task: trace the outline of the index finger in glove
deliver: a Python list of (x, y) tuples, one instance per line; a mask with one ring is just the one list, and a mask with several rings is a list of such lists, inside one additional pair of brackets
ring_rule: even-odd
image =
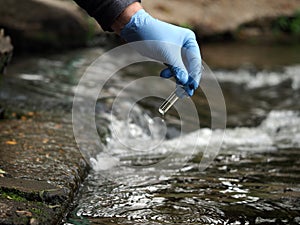
[(198, 88), (201, 77), (201, 73), (202, 63), (200, 51), (199, 47), (194, 34), (192, 34), (186, 42), (183, 47), (183, 60), (188, 72), (189, 79), (186, 85), (189, 85), (189, 89), (194, 89)]

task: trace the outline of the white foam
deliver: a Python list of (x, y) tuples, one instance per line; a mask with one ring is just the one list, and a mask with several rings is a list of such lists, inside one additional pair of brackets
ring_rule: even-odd
[(287, 80), (291, 80), (292, 84), (291, 85), (292, 89), (296, 90), (300, 89), (300, 65), (295, 65), (297, 66), (292, 66), (286, 67), (280, 72), (260, 71), (253, 75), (250, 71), (241, 69), (236, 71), (216, 71), (215, 74), (218, 80), (222, 82), (231, 82), (239, 84), (245, 84), (247, 88), (251, 89), (278, 85), (283, 82)]
[[(155, 155), (158, 154), (174, 153), (186, 156), (197, 151), (219, 151), (219, 149), (214, 149), (214, 143), (219, 143), (220, 134), (222, 134), (222, 130), (213, 130), (206, 128), (169, 140), (163, 140), (159, 134), (159, 129), (152, 129), (152, 132), (158, 132), (155, 134), (150, 134), (144, 129), (137, 124), (131, 124), (132, 128), (128, 127), (127, 122), (112, 117), (112, 123), (114, 123), (114, 129), (117, 129), (111, 140), (107, 146), (106, 152), (108, 155), (101, 153), (93, 160), (94, 170), (106, 170), (119, 164), (119, 158), (130, 155), (132, 156), (140, 154), (142, 148), (142, 154), (146, 153)], [(292, 111), (271, 111), (259, 127), (243, 127), (226, 129), (222, 145), (222, 150), (239, 151), (261, 152), (273, 150), (284, 147), (300, 147), (300, 116), (298, 112)], [(131, 129), (134, 127), (134, 132), (135, 136), (128, 137), (128, 128)], [(131, 146), (139, 146), (138, 151)], [(124, 135), (122, 138), (114, 136), (116, 135)], [(206, 149), (209, 143), (210, 149)], [(127, 140), (125, 144), (121, 141)]]
[(103, 153), (98, 154), (96, 158), (97, 159), (92, 158), (90, 159), (93, 169), (97, 171), (108, 170), (116, 166), (120, 163), (118, 158), (114, 157), (111, 156), (107, 154), (102, 152)]

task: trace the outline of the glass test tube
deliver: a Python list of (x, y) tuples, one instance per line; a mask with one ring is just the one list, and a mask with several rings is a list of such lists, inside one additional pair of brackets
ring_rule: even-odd
[[(171, 94), (163, 103), (159, 108), (158, 111), (164, 116), (167, 112), (176, 102), (179, 98), (184, 98), (182, 97), (188, 96), (183, 86), (179, 85), (177, 85), (175, 91), (174, 90)], [(204, 67), (202, 65), (201, 70), (201, 74), (204, 70)]]
[(158, 111), (163, 115), (165, 115), (167, 112), (175, 103), (179, 98), (176, 94), (176, 90), (173, 92), (172, 92), (170, 96), (165, 100), (161, 106), (160, 106)]

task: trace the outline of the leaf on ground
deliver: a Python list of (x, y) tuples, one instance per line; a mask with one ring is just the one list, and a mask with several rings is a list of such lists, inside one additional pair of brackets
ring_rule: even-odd
[(16, 213), (20, 216), (32, 217), (32, 213), (28, 211), (22, 210), (17, 210)]
[(10, 141), (6, 141), (6, 144), (9, 145), (16, 145), (18, 143), (14, 140)]
[(34, 116), (34, 112), (28, 112), (27, 115), (30, 116)]
[(48, 138), (44, 138), (42, 141), (42, 143), (46, 144), (50, 141), (49, 140)]

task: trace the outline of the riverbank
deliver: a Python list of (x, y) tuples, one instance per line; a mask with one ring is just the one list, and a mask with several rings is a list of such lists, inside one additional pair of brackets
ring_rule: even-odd
[(250, 42), (263, 42), (267, 43), (274, 42), (287, 42), (299, 40), (299, 30), (290, 29), (289, 25), (293, 23), (293, 19), (295, 19), (295, 27), (299, 25), (299, 17), (300, 3), (296, 0), (287, 1), (276, 0), (272, 1), (264, 0), (247, 1), (233, 0), (221, 0), (215, 1), (199, 0), (185, 1), (175, 0), (162, 2), (157, 0), (151, 1), (144, 1), (143, 6), (155, 17), (168, 22), (193, 29), (196, 33), (199, 39), (210, 41), (221, 41), (225, 39), (229, 39)]
[[(250, 43), (262, 42), (267, 43), (274, 42), (295, 43), (299, 42), (300, 32), (298, 28), (300, 24), (300, 3), (296, 0), (290, 0), (288, 3), (280, 0), (269, 1), (265, 0), (257, 1), (222, 0), (218, 1), (196, 0), (186, 2), (178, 0), (162, 2), (158, 0), (153, 1), (143, 1), (144, 8), (153, 16), (164, 21), (192, 29), (201, 41), (218, 42), (226, 40), (242, 41)], [(0, 0), (0, 4), (6, 4), (7, 7), (0, 9), (0, 28), (4, 28), (5, 32), (11, 37), (15, 52), (57, 52), (63, 50), (98, 44), (97, 40), (106, 35), (95, 21), (85, 11), (80, 8), (71, 0), (30, 0), (22, 2), (14, 0), (7, 2)]]
[[(72, 81), (68, 80), (67, 75), (71, 79), (76, 79), (72, 67), (66, 62), (59, 61), (56, 55), (53, 59), (38, 58), (32, 57), (19, 59), (15, 58), (8, 68), (6, 74), (0, 76), (0, 100), (2, 109), (0, 121), (0, 224), (13, 225), (21, 225), (25, 224), (36, 225), (46, 225), (59, 224), (69, 211), (73, 200), (81, 184), (90, 169), (79, 151), (73, 135), (71, 108), (72, 108), (72, 96), (66, 89), (70, 90)], [(76, 59), (70, 59), (70, 63), (75, 63)], [(63, 69), (69, 74), (63, 76)]]
[(63, 114), (55, 117), (47, 115), (45, 112), (37, 112), (25, 111), (21, 114), (16, 112), (8, 115), (15, 117), (0, 121), (0, 128), (1, 132), (0, 145), (0, 224), (15, 224), (19, 225), (28, 224), (32, 225), (36, 224), (43, 225), (59, 224), (67, 213), (74, 197), (87, 172), (88, 168), (86, 163), (79, 152), (73, 137), (72, 125), (70, 115)]

